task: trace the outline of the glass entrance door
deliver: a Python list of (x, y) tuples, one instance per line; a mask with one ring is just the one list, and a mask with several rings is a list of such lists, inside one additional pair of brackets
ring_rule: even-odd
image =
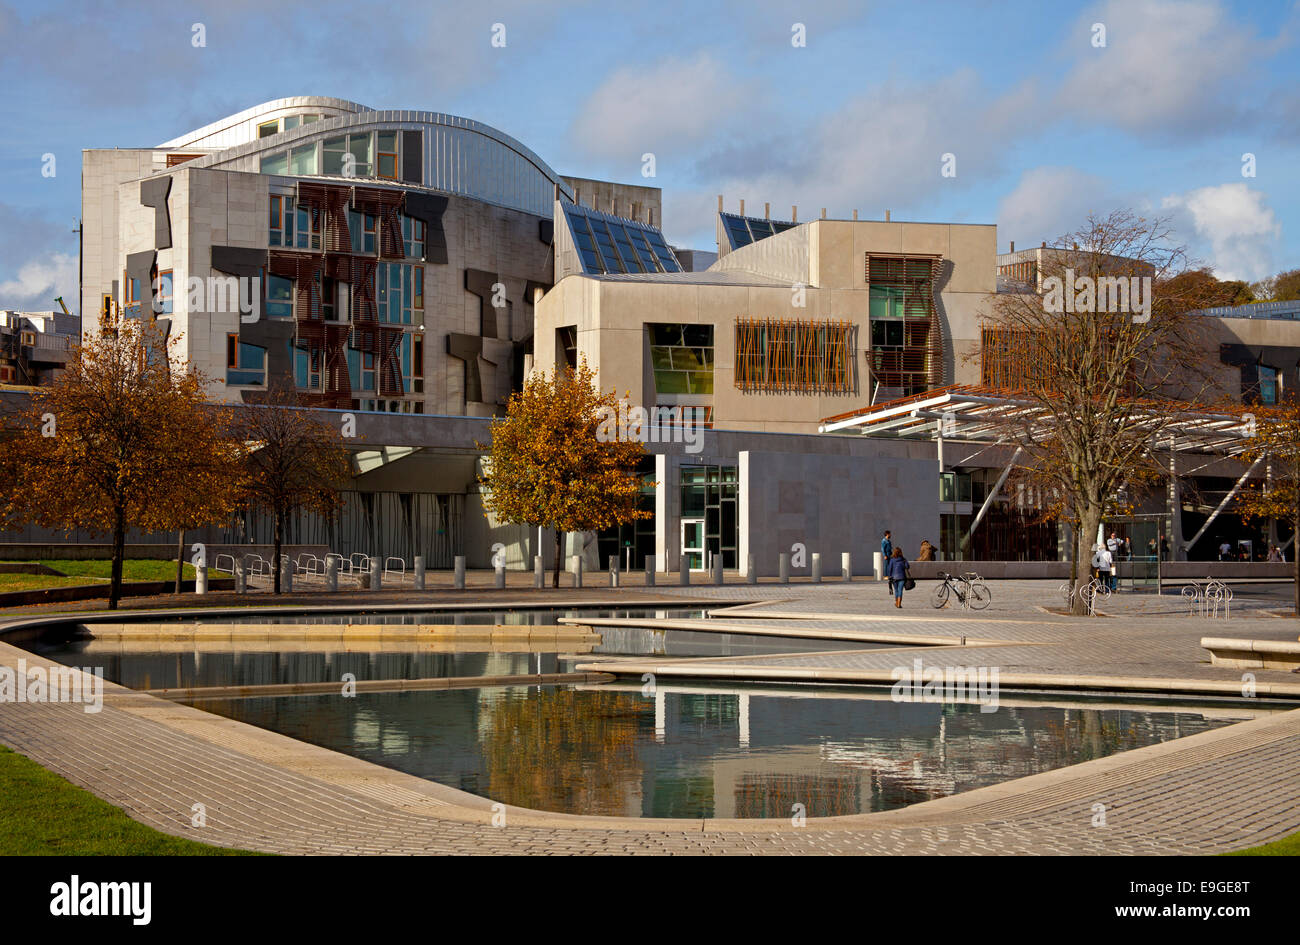
[(682, 518), (681, 523), (681, 553), (689, 562), (688, 567), (692, 570), (703, 570), (705, 566), (705, 531), (703, 518)]

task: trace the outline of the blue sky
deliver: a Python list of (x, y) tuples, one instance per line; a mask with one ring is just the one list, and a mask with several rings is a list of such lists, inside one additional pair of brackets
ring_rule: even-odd
[[(1123, 207), (1171, 219), (1181, 242), (1222, 277), (1255, 279), (1300, 265), (1300, 58), (1300, 9), (1292, 2), (1110, 0), (1101, 3), (943, 2), (864, 3), (812, 0), (693, 3), (480, 2), (461, 4), (227, 0), (178, 4), (156, 2), (0, 4), (0, 78), (9, 92), (0, 105), (0, 308), (50, 309), (56, 294), (75, 299), (81, 148), (150, 146), (259, 102), (290, 95), (330, 94), (375, 107), (437, 110), (479, 119), (516, 136), (562, 174), (655, 184), (664, 190), (664, 230), (674, 244), (712, 250), (716, 197), (785, 218), (795, 203), (800, 215), (881, 218), (998, 223), (1000, 249), (1049, 241), (1082, 225), (1088, 214)], [(641, 177), (644, 153), (655, 154), (655, 179)], [(941, 176), (943, 154), (955, 155), (956, 177)], [(490, 43), (496, 23), (505, 24), (505, 48)], [(1255, 177), (1242, 176), (1244, 153), (1255, 155)], [(803, 24), (807, 45), (793, 46), (794, 25)], [(203, 24), (206, 46), (192, 45), (195, 23)], [(45, 154), (55, 155), (54, 176), (42, 175)], [(1094, 45), (1095, 23), (1105, 26), (1105, 46)]]

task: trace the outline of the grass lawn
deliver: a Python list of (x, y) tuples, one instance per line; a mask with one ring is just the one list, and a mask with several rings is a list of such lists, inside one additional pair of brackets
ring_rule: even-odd
[[(28, 590), (109, 582), (112, 561), (106, 560), (57, 560), (26, 561), (21, 563), (40, 563), (57, 571), (66, 576), (10, 574), (0, 574), (0, 592)], [(123, 581), (174, 581), (176, 564), (172, 561), (157, 559), (126, 559), (123, 564)], [(191, 564), (184, 563), (184, 579), (191, 580), (195, 579), (195, 570)]]
[(1300, 856), (1300, 832), (1272, 843), (1226, 854), (1230, 856)]
[(0, 855), (257, 855), (247, 852), (216, 847), (165, 834), (132, 820), (126, 813), (7, 748), (0, 745)]

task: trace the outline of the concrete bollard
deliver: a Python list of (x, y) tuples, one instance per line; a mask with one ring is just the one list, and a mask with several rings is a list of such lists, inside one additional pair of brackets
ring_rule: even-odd
[(617, 555), (610, 556), (609, 575), (611, 588), (615, 588), (619, 587), (619, 577), (620, 579), (619, 563)]
[(535, 555), (533, 564), (534, 576), (534, 587), (540, 589), (545, 587), (545, 573), (542, 555)]
[(779, 556), (779, 582), (787, 585), (790, 581), (790, 557), (789, 553), (781, 553)]
[(852, 581), (852, 574), (851, 553), (845, 551), (841, 556), (841, 576), (843, 581), (847, 583)]
[(656, 576), (656, 557), (653, 555), (647, 555), (645, 561), (645, 585), (649, 587), (655, 586)]
[(722, 554), (720, 553), (713, 558), (713, 584), (721, 587), (724, 583), (724, 560)]
[(500, 563), (495, 568), (495, 587), (498, 589), (504, 589), (506, 586), (506, 573), (504, 563)]
[(426, 571), (425, 558), (417, 555), (414, 559), (414, 576), (413, 580), (415, 590), (425, 590), (426, 586)]
[(195, 590), (196, 594), (206, 594), (208, 591), (208, 569), (206, 565), (196, 566), (196, 586)]
[(574, 577), (574, 587), (579, 588), (583, 587), (583, 563), (581, 555), (574, 555), (572, 569)]
[(679, 586), (688, 586), (690, 582), (690, 577), (689, 558), (683, 553), (679, 560)]
[(382, 589), (382, 565), (381, 560), (377, 557), (371, 557), (369, 560), (370, 585), (369, 589), (373, 591), (378, 591)]
[(811, 582), (817, 584), (821, 583), (822, 579), (822, 566), (821, 555), (818, 551), (811, 554)]
[(241, 556), (236, 562), (234, 571), (235, 585), (236, 594), (243, 594), (247, 593), (247, 570), (248, 566), (245, 558)]
[(325, 577), (326, 591), (331, 593), (338, 592), (338, 585), (339, 559), (334, 557), (330, 557), (326, 559), (325, 570)]
[(756, 559), (754, 554), (747, 555), (747, 583), (755, 586), (758, 582), (758, 578), (756, 564)]
[(290, 557), (286, 555), (281, 555), (281, 562), (280, 573), (281, 579), (280, 583), (282, 593), (291, 593), (293, 588), (293, 580), (294, 566)]
[(873, 562), (875, 581), (882, 581), (884, 578), (884, 557), (882, 552), (878, 551), (873, 553)]
[(466, 558), (462, 555), (457, 555), (454, 559), (454, 585), (457, 590), (465, 590)]

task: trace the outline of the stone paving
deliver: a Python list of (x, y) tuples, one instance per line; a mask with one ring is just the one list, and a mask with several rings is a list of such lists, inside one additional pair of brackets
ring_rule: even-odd
[[(1276, 840), (1300, 829), (1300, 710), (1282, 712), (1142, 749), (888, 812), (813, 820), (798, 828), (788, 821), (681, 821), (569, 816), (493, 806), (491, 801), (238, 722), (105, 683), (105, 707), (94, 715), (70, 703), (0, 703), (0, 741), (162, 831), (220, 845), (285, 853), (356, 854), (370, 853), (705, 854), (715, 853), (1028, 854), (1192, 854), (1217, 852)], [(782, 622), (759, 614), (777, 609), (794, 619), (839, 625), (886, 624), (890, 633), (949, 634), (1010, 642), (991, 647), (843, 651), (737, 658), (776, 665), (878, 665), (959, 650), (964, 664), (997, 650), (999, 665), (1066, 672), (1164, 673), (1196, 678), (1217, 673), (1196, 644), (1203, 635), (1295, 637), (1298, 621), (1255, 615), (1216, 621), (1144, 614), (1139, 621), (1073, 618), (1034, 611), (1043, 586), (1020, 588), (997, 582), (994, 609), (979, 616), (910, 607), (896, 620), (880, 585), (655, 588), (656, 595), (760, 605), (712, 619)], [(0, 642), (0, 666), (46, 661)], [(206, 826), (190, 823), (195, 803), (205, 805)], [(800, 614), (838, 614), (838, 618), (796, 618)], [(442, 595), (433, 607), (457, 602)]]

